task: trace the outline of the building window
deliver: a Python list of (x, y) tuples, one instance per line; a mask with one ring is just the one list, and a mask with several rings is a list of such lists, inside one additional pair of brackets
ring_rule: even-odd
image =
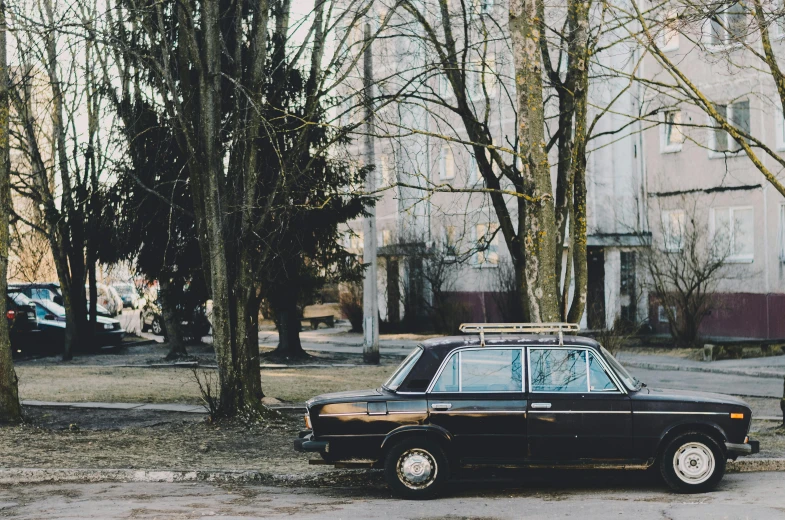
[(750, 29), (746, 10), (743, 4), (739, 2), (733, 3), (728, 3), (717, 8), (713, 15), (707, 20), (708, 40), (709, 45), (714, 46), (721, 46), (744, 42), (747, 34)]
[[(658, 305), (658, 321), (661, 323), (669, 323), (668, 314), (665, 309), (664, 305)], [(677, 315), (677, 310), (675, 306), (671, 306), (670, 309), (672, 315), (675, 316)]]
[(712, 209), (713, 217), (712, 222), (713, 226), (712, 235), (716, 255), (725, 257), (725, 261), (737, 263), (751, 263), (754, 259), (754, 211), (752, 207), (726, 207)]
[(681, 125), (682, 119), (682, 114), (680, 110), (671, 110), (663, 113), (663, 120), (661, 140), (661, 153), (671, 153), (681, 151), (684, 140), (684, 136)]
[(475, 265), (479, 267), (493, 267), (498, 265), (499, 259), (498, 249), (499, 245), (499, 239), (498, 224), (479, 224), (475, 226), (475, 240), (477, 249), (477, 253), (474, 255)]
[(457, 234), (455, 226), (444, 226), (442, 229), (442, 250), (446, 257), (457, 257), (457, 239), (456, 241)]
[(686, 218), (685, 210), (667, 210), (662, 212), (661, 218), (662, 220), (662, 228), (665, 252), (680, 252), (683, 248), (684, 237)]
[[(716, 105), (714, 106), (718, 113), (741, 132), (747, 134), (751, 134), (750, 113), (750, 108), (749, 101), (744, 100), (725, 105)], [(723, 129), (717, 121), (712, 121), (712, 127), (710, 137), (710, 156), (721, 157), (728, 153), (736, 153), (742, 150), (741, 144), (733, 138)]]
[(469, 76), (470, 86), (470, 96), (474, 98), (482, 98), (487, 94), (490, 98), (495, 95), (497, 83), (496, 68), (496, 63), (495, 56), (489, 54), (479, 62), (475, 64), (474, 69)]
[(675, 12), (668, 12), (662, 24), (662, 28), (659, 34), (658, 43), (659, 46), (662, 51), (673, 51), (678, 50), (680, 44), (678, 26), (678, 14)]
[(381, 186), (388, 186), (394, 183), (391, 167), (392, 162), (390, 156), (386, 154), (382, 154), (380, 158), (380, 176)]
[(382, 229), (381, 244), (383, 246), (387, 246), (391, 244), (391, 231), (388, 229), (384, 229), (383, 231)]
[(455, 169), (453, 152), (449, 146), (446, 145), (441, 148), (440, 157), (439, 179), (446, 180), (453, 179), (455, 176)]

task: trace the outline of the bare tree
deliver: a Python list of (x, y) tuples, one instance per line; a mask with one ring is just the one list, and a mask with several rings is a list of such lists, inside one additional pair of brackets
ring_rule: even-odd
[[(585, 309), (587, 277), (586, 262), (586, 158), (590, 141), (599, 136), (598, 120), (612, 110), (630, 84), (613, 93), (608, 103), (591, 105), (589, 94), (592, 66), (598, 83), (606, 73), (598, 62), (598, 55), (616, 45), (607, 43), (612, 31), (603, 5), (574, 1), (561, 5), (512, 0), (509, 4), (508, 23), (499, 16), (506, 6), (483, 2), (451, 2), (443, 0), (433, 3), (403, 1), (401, 19), (390, 25), (390, 40), (420, 42), (407, 47), (407, 53), (425, 55), (420, 65), (402, 57), (400, 70), (380, 80), (387, 85), (380, 98), (399, 107), (379, 116), (382, 137), (404, 139), (416, 134), (467, 148), (482, 182), (461, 188), (447, 179), (437, 183), (426, 178), (413, 185), (397, 182), (396, 189), (421, 191), (429, 198), (436, 193), (477, 194), (487, 199), (508, 249), (516, 278), (516, 295), (520, 298), (518, 320), (544, 321), (559, 320), (579, 321)], [(418, 125), (424, 118), (412, 115), (413, 122), (401, 122), (399, 115), (406, 112), (423, 115), (438, 126)], [(505, 118), (515, 119), (511, 136), (495, 128)], [(512, 55), (512, 75), (505, 59)]]
[(6, 50), (6, 35), (7, 31), (5, 2), (0, 0), (0, 297), (0, 366), (0, 422), (17, 422), (21, 420), (22, 413), (18, 393), (17, 378), (13, 367), (11, 346), (9, 334), (9, 323), (6, 317), (6, 301), (7, 283), (6, 279), (9, 245), (9, 216), (11, 207), (10, 192), (9, 127), (9, 80)]
[(667, 319), (669, 330), (678, 347), (693, 347), (699, 343), (700, 325), (707, 314), (718, 307), (716, 294), (719, 283), (731, 275), (727, 261), (732, 252), (729, 242), (721, 231), (715, 231), (714, 236), (710, 235), (708, 225), (702, 225), (702, 216), (697, 205), (693, 203), (689, 212), (680, 212), (677, 217), (659, 224), (660, 243), (656, 243), (641, 253), (642, 265), (648, 276), (649, 293), (654, 296)]
[[(99, 231), (97, 225), (100, 191), (99, 172), (103, 170), (106, 151), (101, 138), (102, 107), (95, 76), (90, 65), (94, 59), (94, 50), (90, 41), (58, 29), (64, 25), (82, 23), (70, 10), (61, 10), (49, 0), (18, 3), (12, 13), (19, 66), (15, 71), (12, 95), (15, 123), (12, 129), (13, 145), (19, 152), (19, 159), (14, 165), (13, 189), (19, 195), (30, 199), (33, 215), (16, 214), (16, 218), (46, 236), (50, 244), (66, 310), (66, 327), (63, 359), (71, 359), (75, 347), (91, 343), (96, 313), (97, 295), (95, 267)], [(90, 287), (90, 317), (88, 321), (88, 303), (85, 287), (88, 282)]]

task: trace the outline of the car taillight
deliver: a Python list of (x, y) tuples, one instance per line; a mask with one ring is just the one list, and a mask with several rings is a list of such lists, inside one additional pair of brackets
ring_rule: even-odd
[(6, 314), (7, 318), (10, 320), (14, 320), (16, 316), (16, 312), (13, 310), (8, 310)]

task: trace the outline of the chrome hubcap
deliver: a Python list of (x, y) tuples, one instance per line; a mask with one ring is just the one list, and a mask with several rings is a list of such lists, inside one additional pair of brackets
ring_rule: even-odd
[(715, 471), (715, 458), (713, 453), (706, 445), (696, 442), (691, 442), (680, 447), (675, 453), (673, 461), (673, 466), (676, 474), (683, 482), (694, 485), (702, 483), (709, 479)]
[(429, 486), (435, 479), (437, 472), (437, 465), (432, 455), (423, 449), (415, 448), (405, 452), (399, 457), (397, 467), (398, 477), (403, 484), (412, 489), (423, 489)]

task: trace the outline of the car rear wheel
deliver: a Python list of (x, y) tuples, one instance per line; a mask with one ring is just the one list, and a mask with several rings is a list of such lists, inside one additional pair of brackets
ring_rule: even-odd
[(404, 440), (392, 447), (386, 456), (384, 470), (386, 479), (393, 492), (400, 497), (410, 499), (426, 499), (434, 497), (449, 478), (449, 464), (447, 458), (439, 445), (431, 441), (419, 438), (412, 438)]
[(706, 492), (715, 488), (722, 478), (725, 472), (726, 460), (725, 454), (717, 441), (709, 435), (699, 432), (688, 432), (679, 435), (670, 441), (663, 452), (659, 462), (662, 476), (668, 486), (677, 492), (692, 493)]
[(163, 331), (163, 327), (160, 318), (156, 317), (153, 321), (151, 325), (151, 330), (153, 334), (157, 335), (161, 335)]

